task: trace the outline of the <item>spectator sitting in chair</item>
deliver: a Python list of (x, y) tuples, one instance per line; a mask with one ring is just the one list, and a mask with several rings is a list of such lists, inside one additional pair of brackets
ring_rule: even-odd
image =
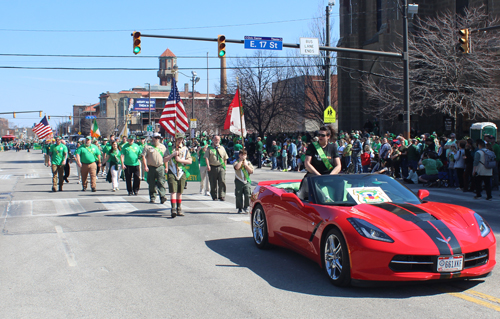
[(424, 166), (425, 170), (425, 174), (419, 176), (419, 181), (425, 184), (432, 182), (434, 182), (438, 179), (439, 169), (443, 166), (442, 162), (438, 159), (432, 157), (436, 157), (434, 152), (427, 152), (422, 155), (421, 159), (418, 164)]

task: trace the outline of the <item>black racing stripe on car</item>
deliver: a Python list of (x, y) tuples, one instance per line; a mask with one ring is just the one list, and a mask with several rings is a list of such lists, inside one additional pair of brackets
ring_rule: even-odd
[(436, 227), (442, 234), (444, 237), (444, 239), (448, 241), (448, 244), (453, 252), (453, 254), (462, 254), (461, 246), (460, 245), (456, 237), (446, 224), (445, 224), (440, 220), (436, 220), (434, 221), (430, 221), (430, 223)]
[(412, 213), (399, 207), (387, 203), (383, 203), (374, 205), (390, 212), (407, 221), (409, 221), (415, 223), (422, 221), (422, 220)]
[(440, 279), (446, 279), (459, 278), (461, 274), (461, 271), (457, 272), (449, 273), (441, 273), (440, 275)]
[(419, 216), (407, 210), (397, 206), (394, 204), (384, 203), (374, 205), (374, 206), (382, 208), (392, 213), (405, 220), (412, 222), (424, 231), (434, 243), (438, 249), (440, 255), (449, 255), (451, 252), (450, 247), (444, 242), (437, 239), (442, 238), (441, 234), (430, 224), (426, 221), (422, 220)]
[(312, 241), (319, 227), (323, 222), (322, 219), (321, 221), (317, 223), (313, 231), (309, 240), (309, 242), (313, 242)]
[(415, 214), (421, 219), (425, 221), (432, 221), (437, 219), (429, 213), (422, 209), (414, 205), (410, 204), (396, 204), (399, 206)]

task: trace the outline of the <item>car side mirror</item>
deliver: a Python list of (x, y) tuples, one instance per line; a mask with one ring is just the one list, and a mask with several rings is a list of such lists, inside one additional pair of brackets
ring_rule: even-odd
[(298, 207), (304, 207), (304, 205), (302, 201), (298, 198), (296, 194), (290, 193), (283, 193), (281, 196), (281, 200), (294, 203), (297, 204)]
[(422, 200), (430, 195), (429, 191), (424, 189), (420, 189), (419, 191), (418, 189), (418, 195), (417, 193), (418, 198)]

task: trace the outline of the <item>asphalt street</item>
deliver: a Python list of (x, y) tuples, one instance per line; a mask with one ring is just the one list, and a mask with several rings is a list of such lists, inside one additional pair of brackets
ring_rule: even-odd
[[(370, 288), (339, 288), (330, 284), (318, 265), (296, 253), (279, 248), (262, 251), (254, 246), (248, 215), (236, 214), (234, 199), (234, 174), (230, 166), (227, 174), (228, 194), (224, 203), (199, 194), (199, 183), (190, 182), (183, 198), (184, 217), (170, 218), (169, 204), (149, 203), (146, 182), (142, 182), (139, 196), (127, 196), (124, 182), (120, 182), (120, 191), (114, 193), (104, 178), (99, 178), (96, 193), (83, 192), (77, 182), (75, 163), (63, 192), (51, 192), (51, 172), (43, 164), (41, 151), (23, 152), (0, 152), (0, 259), (0, 318), (331, 318), (487, 318), (500, 318), (500, 277), (497, 266), (491, 277), (480, 280)], [(494, 201), (474, 200), (473, 194), (440, 188), (431, 190), (430, 200), (462, 205), (477, 211), (489, 222), (499, 240), (500, 222), (500, 192), (493, 192)], [(251, 179), (255, 182), (273, 179), (301, 179), (304, 173), (271, 171), (265, 168), (257, 171)], [(419, 185), (411, 185), (410, 189), (417, 191)]]

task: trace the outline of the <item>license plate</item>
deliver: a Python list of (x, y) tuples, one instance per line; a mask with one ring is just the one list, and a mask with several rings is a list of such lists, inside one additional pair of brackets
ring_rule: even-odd
[(450, 272), (461, 271), (463, 268), (463, 255), (460, 255), (456, 256), (442, 256), (438, 257), (437, 264), (437, 271), (440, 272)]

